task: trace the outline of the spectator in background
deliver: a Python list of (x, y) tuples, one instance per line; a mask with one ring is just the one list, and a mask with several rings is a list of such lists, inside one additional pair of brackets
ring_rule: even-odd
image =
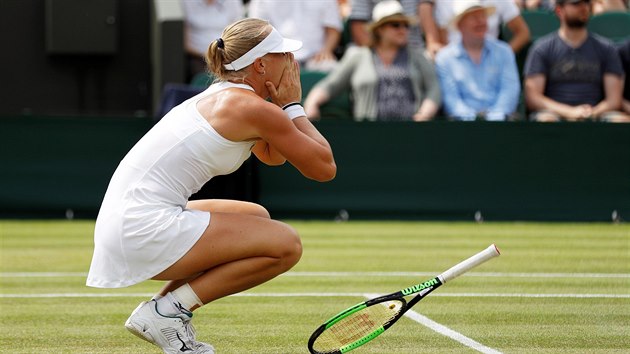
[(623, 12), (628, 11), (628, 3), (623, 0), (593, 0), (591, 4), (592, 14), (599, 14), (607, 12)]
[(555, 0), (515, 0), (516, 5), (522, 10), (529, 10), (527, 11), (538, 10), (553, 11), (555, 4)]
[(478, 0), (460, 0), (455, 4), (453, 24), (462, 33), (458, 42), (452, 42), (437, 53), (436, 60), (437, 71), (441, 86), (445, 113), (452, 119), (469, 121), (477, 119), (498, 121), (513, 117), (518, 103), (520, 92), (519, 75), (514, 53), (506, 43), (487, 36), (488, 26), (488, 17), (495, 11), (494, 7), (487, 6)]
[[(506, 0), (480, 0), (481, 5), (488, 7), (494, 7), (495, 11), (492, 15), (488, 17), (488, 28), (487, 35), (493, 38), (498, 38), (502, 26), (504, 23), (513, 34), (509, 44), (515, 54), (530, 42), (530, 32), (527, 25), (514, 1)], [(453, 19), (456, 15), (456, 9), (463, 0), (435, 0), (435, 7), (434, 11), (435, 20), (440, 32), (440, 39), (443, 44), (458, 42), (461, 36), (460, 32), (453, 24)]]
[(352, 89), (353, 107), (353, 114), (356, 120), (407, 121), (425, 121), (433, 118), (440, 106), (440, 90), (433, 66), (422, 54), (418, 48), (408, 46), (409, 27), (413, 19), (405, 15), (401, 4), (394, 0), (387, 0), (377, 4), (373, 11), (373, 21), (369, 27), (373, 45), (366, 47), (351, 46), (343, 56), (338, 67), (312, 89), (304, 102), (308, 118), (319, 118), (319, 107), (331, 98), (348, 89)]
[(531, 120), (547, 122), (553, 122), (562, 120), (577, 121), (590, 119), (608, 121), (624, 120), (620, 111), (622, 98), (623, 70), (617, 49), (608, 39), (589, 33), (587, 26), (590, 14), (590, 4), (588, 0), (556, 0), (555, 12), (561, 22), (559, 30), (539, 39), (529, 51), (524, 68), (525, 84), (525, 95), (527, 106), (533, 112), (530, 116)]
[(295, 57), (302, 67), (308, 70), (329, 71), (334, 67), (337, 61), (334, 51), (339, 44), (343, 27), (338, 0), (320, 0), (316, 1), (304, 0), (295, 0), (291, 1), (281, 0), (251, 0), (249, 6), (249, 17), (266, 19), (285, 37), (294, 38), (303, 42), (303, 47), (295, 53)]
[(442, 39), (441, 32), (436, 23), (434, 15), (434, 0), (420, 0), (418, 10), (421, 28), (424, 35), (425, 45), (425, 54), (433, 60), (438, 51), (446, 45), (446, 41)]
[[(371, 34), (368, 28), (368, 25), (372, 19), (373, 10), (376, 4), (383, 0), (351, 0), (351, 12), (349, 17), (350, 29), (353, 43), (360, 46), (366, 46), (370, 45), (371, 38)], [(409, 44), (417, 48), (423, 48), (424, 46), (422, 38), (418, 24), (414, 21), (410, 26), (409, 31)], [(418, 16), (418, 7), (420, 0), (401, 0), (400, 2), (406, 15), (412, 18)]]
[(207, 66), (204, 58), (208, 49), (208, 44), (220, 37), (223, 30), (226, 26), (244, 17), (244, 7), (241, 0), (181, 0), (183, 10), (185, 17), (185, 49), (187, 58), (186, 63), (187, 70), (186, 77), (188, 83), (196, 74), (207, 72)]
[(338, 0), (339, 11), (342, 18), (342, 20), (344, 20), (349, 17), (351, 10), (351, 5), (352, 0)]

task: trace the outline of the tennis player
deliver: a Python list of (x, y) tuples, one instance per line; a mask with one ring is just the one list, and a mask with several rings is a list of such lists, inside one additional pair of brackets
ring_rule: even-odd
[(188, 201), (189, 197), (212, 177), (233, 172), (252, 154), (268, 165), (279, 165), (288, 161), (306, 177), (318, 181), (329, 181), (335, 177), (336, 167), (330, 145), (308, 120), (302, 107), (299, 68), (292, 53), (301, 47), (301, 42), (284, 38), (266, 21), (248, 18), (227, 26), (220, 38), (210, 44), (207, 54), (208, 67), (218, 80), (202, 93), (175, 107), (132, 148), (115, 171), (104, 198), (95, 226), (95, 249), (87, 281), (88, 286), (104, 288), (126, 287), (150, 279), (168, 281), (162, 290), (149, 301), (142, 302), (132, 313), (124, 326), (134, 334), (162, 348), (165, 353), (214, 353), (212, 345), (197, 341), (191, 322), (194, 310), (212, 301), (259, 285), (290, 269), (301, 258), (302, 246), (296, 230), (284, 223), (271, 219), (266, 208), (253, 203), (231, 200), (210, 200)]

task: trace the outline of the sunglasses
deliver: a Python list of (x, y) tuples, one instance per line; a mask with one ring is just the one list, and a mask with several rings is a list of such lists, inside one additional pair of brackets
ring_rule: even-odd
[(407, 29), (409, 28), (409, 24), (405, 22), (390, 22), (385, 25), (392, 27), (396, 29), (404, 28)]
[(568, 2), (565, 4), (577, 6), (584, 4), (590, 5), (590, 0), (581, 0), (583, 1), (572, 2)]

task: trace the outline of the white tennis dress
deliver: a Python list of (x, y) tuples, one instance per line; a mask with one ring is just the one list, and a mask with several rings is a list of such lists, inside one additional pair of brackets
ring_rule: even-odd
[(197, 102), (204, 97), (230, 87), (253, 90), (250, 86), (223, 82), (211, 85), (208, 89), (174, 108), (143, 137), (137, 143), (122, 160), (111, 179), (97, 218), (94, 237), (95, 247), (92, 261), (86, 284), (93, 287), (112, 288), (129, 286), (151, 278), (169, 267), (182, 257), (198, 240), (209, 224), (211, 215), (207, 212), (185, 209), (188, 198), (214, 176), (228, 174), (238, 169), (249, 156), (254, 142), (233, 142), (219, 135), (197, 110)]

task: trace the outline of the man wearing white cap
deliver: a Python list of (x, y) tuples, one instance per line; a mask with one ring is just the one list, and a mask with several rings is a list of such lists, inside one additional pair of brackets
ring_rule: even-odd
[(513, 117), (518, 102), (520, 91), (520, 82), (514, 54), (509, 45), (501, 41), (486, 36), (488, 28), (487, 17), (495, 11), (494, 7), (483, 6), (479, 1), (458, 1), (452, 25), (457, 27), (462, 35), (460, 41), (451, 43), (437, 53), (436, 60), (436, 67), (442, 90), (443, 106), (444, 110), (449, 117), (456, 120), (503, 120)]
[(97, 218), (94, 237), (95, 247), (86, 285), (101, 288), (117, 288), (130, 286), (149, 279), (167, 281), (162, 290), (149, 301), (142, 302), (126, 321), (125, 327), (135, 335), (159, 347), (166, 353), (213, 354), (213, 346), (196, 340), (191, 322), (193, 311), (209, 302), (259, 285), (290, 269), (300, 258), (302, 249), (297, 231), (287, 224), (271, 219), (267, 210), (261, 205), (235, 200), (187, 200), (212, 177), (234, 172), (252, 153), (265, 164), (278, 165), (288, 161), (306, 177), (322, 182), (334, 179), (336, 168), (330, 145), (309, 121), (300, 105), (301, 90), (298, 64), (291, 53), (301, 48), (301, 42), (284, 38), (266, 20), (244, 19), (226, 27), (221, 36), (210, 44), (206, 57), (210, 71), (218, 80), (202, 93), (175, 107), (150, 130), (126, 155), (112, 177)]

